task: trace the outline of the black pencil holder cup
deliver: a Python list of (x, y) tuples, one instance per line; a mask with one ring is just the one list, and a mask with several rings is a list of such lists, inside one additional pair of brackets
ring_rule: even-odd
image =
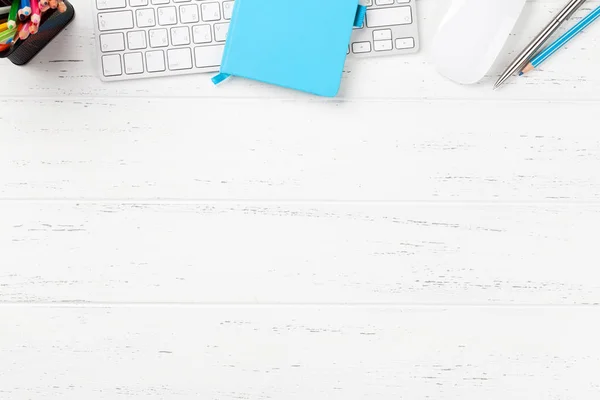
[(43, 13), (38, 32), (34, 35), (30, 35), (26, 40), (20, 40), (13, 46), (9, 49), (0, 53), (0, 58), (8, 58), (14, 65), (25, 65), (47, 45), (57, 35), (72, 21), (75, 15), (75, 11), (72, 5), (65, 0), (64, 2), (67, 7), (65, 12), (61, 13), (54, 9), (50, 9)]

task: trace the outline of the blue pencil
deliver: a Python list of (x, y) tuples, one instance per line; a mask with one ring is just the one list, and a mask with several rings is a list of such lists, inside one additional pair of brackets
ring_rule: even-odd
[(17, 14), (20, 21), (24, 21), (28, 19), (31, 13), (31, 11), (30, 0), (21, 0), (20, 5), (20, 7)]
[(597, 8), (554, 42), (533, 59), (531, 61), (522, 71), (519, 75), (522, 75), (536, 68), (581, 32), (587, 27), (600, 17), (600, 5)]

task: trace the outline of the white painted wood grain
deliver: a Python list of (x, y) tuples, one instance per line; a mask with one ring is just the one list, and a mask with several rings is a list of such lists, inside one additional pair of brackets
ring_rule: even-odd
[[(536, 72), (526, 78), (512, 80), (503, 91), (491, 92), (493, 79), (514, 56), (550, 19), (553, 14), (565, 4), (563, 0), (542, 0), (529, 2), (514, 35), (488, 78), (483, 84), (473, 87), (459, 87), (438, 76), (429, 62), (431, 44), (439, 22), (449, 1), (431, 0), (419, 0), (423, 51), (417, 55), (402, 57), (387, 57), (371, 60), (351, 60), (347, 66), (340, 99), (375, 98), (396, 99), (465, 98), (480, 99), (545, 100), (558, 99), (583, 100), (600, 100), (600, 78), (597, 72), (597, 66), (600, 59), (600, 25), (593, 26), (569, 45), (569, 50), (562, 52), (544, 65), (544, 72)], [(109, 97), (134, 97), (235, 98), (244, 97), (310, 98), (305, 95), (237, 79), (215, 89), (207, 75), (155, 80), (151, 84), (143, 81), (106, 84), (99, 81), (94, 65), (91, 1), (76, 2), (77, 17), (69, 28), (26, 68), (16, 68), (5, 60), (0, 60), (0, 73), (3, 77), (2, 94), (13, 97), (31, 96), (54, 99), (58, 96)], [(591, 0), (577, 16), (581, 16), (600, 3)]]
[[(595, 118), (600, 102), (600, 26), (591, 27), (537, 72), (493, 93), (489, 86), (500, 70), (566, 0), (530, 0), (520, 23), (490, 76), (480, 85), (462, 88), (440, 78), (428, 63), (430, 44), (447, 1), (420, 0), (423, 52), (415, 56), (348, 61), (340, 98), (321, 99), (237, 79), (215, 89), (206, 75), (113, 84), (100, 83), (94, 69), (91, 1), (76, 3), (77, 20), (25, 69), (0, 59), (0, 291), (0, 399), (287, 399), (596, 400), (600, 394), (599, 307), (599, 285), (597, 233), (600, 222), (600, 145)], [(600, 3), (590, 0), (579, 16)]]
[[(144, 100), (118, 99), (75, 101), (64, 100), (35, 102), (29, 100), (0, 102), (6, 113), (0, 116), (3, 131), (0, 137), (0, 199), (145, 199), (359, 200), (430, 201), (597, 201), (600, 197), (600, 137), (595, 130), (597, 103), (448, 102), (444, 101), (413, 102), (395, 101), (328, 103), (243, 100)], [(18, 111), (35, 107), (37, 118), (24, 121)]]
[(600, 273), (597, 268), (597, 228), (600, 224), (600, 207), (581, 205), (568, 206), (395, 204), (279, 204), (241, 203), (175, 204), (11, 203), (5, 203), (0, 212), (0, 246), (4, 261), (0, 274), (2, 302), (122, 302), (315, 304), (324, 303), (467, 304), (596, 304), (600, 302)]
[(14, 400), (61, 399), (308, 399), (486, 399), (495, 400), (596, 399), (600, 394), (598, 375), (600, 360), (598, 309), (572, 308), (483, 309), (363, 308), (222, 308), (159, 308), (155, 307), (57, 308), (1, 307), (0, 358), (0, 393), (3, 398)]

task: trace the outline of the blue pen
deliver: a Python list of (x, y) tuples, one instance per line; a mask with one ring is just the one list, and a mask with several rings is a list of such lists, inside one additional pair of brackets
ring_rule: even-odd
[(600, 17), (600, 6), (599, 6), (587, 16), (559, 38), (553, 43), (534, 58), (531, 61), (522, 71), (519, 75), (522, 75), (536, 68), (567, 43), (587, 27)]

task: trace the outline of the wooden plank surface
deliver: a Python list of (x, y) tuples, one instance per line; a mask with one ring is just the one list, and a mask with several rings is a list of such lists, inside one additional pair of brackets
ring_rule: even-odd
[[(4, 127), (0, 148), (0, 199), (187, 199), (453, 201), (597, 201), (600, 196), (600, 136), (589, 128), (595, 124), (597, 103), (559, 102), (550, 104), (503, 102), (406, 102), (402, 101), (350, 102), (341, 104), (304, 101), (210, 100), (149, 100), (111, 99), (74, 102), (66, 98), (58, 102), (5, 101), (0, 122)], [(24, 121), (17, 110), (35, 107), (38, 118)], [(542, 109), (545, 118), (536, 118)]]
[[(600, 137), (595, 128), (600, 102), (600, 25), (592, 26), (538, 72), (512, 81), (501, 91), (492, 92), (489, 85), (520, 48), (563, 6), (566, 0), (530, 0), (499, 61), (481, 85), (457, 86), (438, 76), (429, 62), (432, 40), (448, 1), (419, 0), (423, 51), (414, 56), (347, 61), (341, 95), (335, 99), (322, 99), (237, 79), (215, 89), (206, 75), (106, 84), (97, 79), (91, 25), (93, 2), (78, 2), (75, 22), (24, 69), (0, 59), (0, 400), (63, 399), (284, 399), (595, 400), (600, 396), (599, 293), (597, 234), (600, 218)], [(589, 0), (575, 20), (600, 4)]]
[(438, 309), (421, 308), (267, 307), (209, 307), (205, 308), (137, 307), (62, 308), (5, 306), (0, 308), (0, 320), (9, 321), (0, 332), (0, 394), (7, 399), (166, 399), (373, 399), (488, 399), (492, 400), (593, 399), (600, 395), (598, 376), (600, 361), (598, 310), (587, 308), (502, 308), (494, 309), (464, 308)]
[(201, 204), (65, 203), (6, 202), (0, 211), (0, 245), (5, 260), (0, 276), (3, 286), (0, 292), (0, 302), (121, 302), (309, 304), (329, 303), (458, 304), (595, 304), (600, 302), (600, 273), (597, 268), (597, 227), (600, 223), (600, 206), (571, 206), (395, 204), (209, 203)]

